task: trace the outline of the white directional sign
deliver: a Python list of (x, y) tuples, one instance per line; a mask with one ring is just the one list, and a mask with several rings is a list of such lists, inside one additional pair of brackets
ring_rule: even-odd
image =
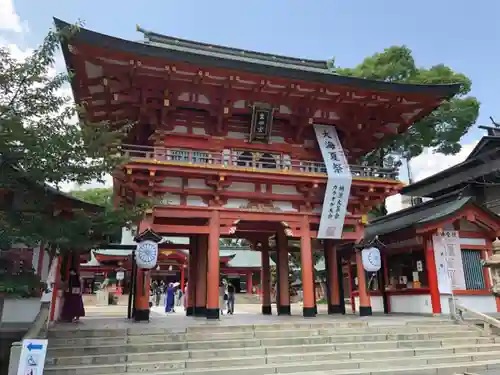
[(43, 375), (45, 361), (48, 343), (48, 340), (30, 339), (26, 339), (28, 340), (23, 340), (22, 347), (17, 375)]

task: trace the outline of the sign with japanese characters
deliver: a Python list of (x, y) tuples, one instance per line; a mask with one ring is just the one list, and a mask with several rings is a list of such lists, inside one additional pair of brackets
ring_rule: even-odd
[(318, 233), (318, 239), (341, 239), (352, 182), (352, 177), (349, 166), (335, 127), (329, 125), (313, 124), (318, 142), (324, 161), (328, 177)]
[(260, 108), (254, 105), (252, 116), (250, 136), (250, 142), (255, 141), (259, 141), (268, 142), (272, 127), (273, 114), (273, 110), (270, 108)]
[(452, 294), (452, 290), (465, 290), (466, 288), (462, 258), (459, 233), (458, 231), (444, 231), (433, 236), (433, 244), (438, 282), (438, 289), (441, 294)]

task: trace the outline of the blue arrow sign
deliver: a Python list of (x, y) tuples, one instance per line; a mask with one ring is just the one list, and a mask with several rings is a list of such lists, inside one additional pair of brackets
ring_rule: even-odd
[(27, 349), (30, 351), (35, 350), (41, 350), (43, 349), (43, 345), (41, 344), (36, 344), (30, 343), (27, 345)]

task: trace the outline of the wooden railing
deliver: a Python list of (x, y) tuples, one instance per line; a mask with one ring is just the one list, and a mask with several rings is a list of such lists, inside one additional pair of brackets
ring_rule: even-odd
[[(199, 165), (209, 165), (234, 168), (262, 170), (277, 170), (281, 172), (291, 172), (308, 174), (313, 173), (322, 174), (326, 174), (325, 164), (322, 162), (302, 160), (295, 160), (277, 153), (245, 150), (235, 150), (219, 152), (213, 152), (205, 150), (194, 150), (177, 148), (166, 148), (132, 145), (122, 145), (122, 155), (131, 160), (151, 160)], [(350, 165), (351, 174), (355, 177), (365, 177), (397, 180), (397, 169), (363, 165)]]
[(40, 309), (35, 319), (31, 325), (27, 332), (19, 342), (12, 343), (10, 352), (9, 363), (8, 375), (17, 375), (22, 348), (22, 341), (28, 339), (47, 338), (48, 321), (50, 309), (50, 302), (41, 302)]

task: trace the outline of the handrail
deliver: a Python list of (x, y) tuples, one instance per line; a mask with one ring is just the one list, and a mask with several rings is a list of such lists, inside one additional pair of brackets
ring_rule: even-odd
[[(138, 145), (125, 144), (121, 146), (121, 153), (127, 158), (133, 160), (151, 160), (184, 164), (199, 165), (209, 165), (220, 166), (224, 168), (247, 169), (264, 170), (268, 171), (277, 170), (281, 172), (289, 172), (326, 175), (326, 168), (324, 162), (292, 159), (287, 155), (271, 151), (235, 150), (214, 151), (195, 149), (154, 147)], [(365, 177), (397, 180), (397, 168), (391, 168), (368, 165), (350, 165), (350, 170), (353, 177)]]
[[(463, 314), (466, 313), (471, 314), (475, 318), (483, 322), (483, 327), (482, 332), (488, 336), (492, 334), (492, 327), (500, 329), (500, 321), (483, 313), (477, 311), (470, 308), (457, 303), (451, 300), (450, 297), (450, 311), (452, 311), (452, 316), (456, 321), (468, 323), (464, 320)], [(452, 306), (455, 305), (455, 309), (453, 311)]]
[(12, 343), (11, 347), (9, 360), (8, 375), (17, 375), (22, 348), (22, 344), (23, 340), (39, 338), (46, 338), (47, 336), (48, 321), (50, 310), (50, 302), (41, 302), (40, 309), (38, 313), (30, 327), (26, 333), (20, 341)]

